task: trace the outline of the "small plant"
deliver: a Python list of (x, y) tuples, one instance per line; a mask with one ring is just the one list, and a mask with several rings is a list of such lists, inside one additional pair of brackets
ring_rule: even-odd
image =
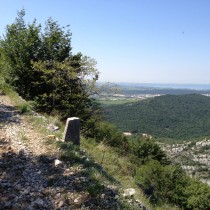
[(102, 192), (104, 188), (104, 186), (99, 183), (99, 181), (94, 182), (96, 183), (91, 183), (87, 188), (87, 190), (91, 197), (98, 197)]
[(28, 138), (23, 131), (20, 131), (18, 134), (19, 139), (23, 142), (28, 142)]
[(49, 123), (55, 124), (54, 125), (59, 127), (59, 129), (63, 127), (63, 124), (59, 116), (57, 115), (53, 116), (50, 116), (49, 119)]
[(29, 103), (25, 102), (23, 103), (19, 105), (18, 104), (18, 108), (21, 114), (24, 114), (32, 112), (31, 111), (31, 107)]

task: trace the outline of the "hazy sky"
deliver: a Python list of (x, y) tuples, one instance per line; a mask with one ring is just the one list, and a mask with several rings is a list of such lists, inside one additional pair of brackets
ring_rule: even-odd
[(23, 8), (26, 10), (26, 21), (31, 22), (35, 17), (38, 23), (44, 24), (49, 16), (58, 21), (61, 26), (69, 25), (72, 33), (72, 45), (74, 53), (81, 52), (84, 54), (96, 59), (98, 63), (97, 67), (100, 72), (100, 81), (121, 82), (164, 83), (202, 83), (210, 84), (210, 0), (59, 0), (0, 0), (0, 35), (4, 33), (6, 25), (14, 22), (17, 12)]

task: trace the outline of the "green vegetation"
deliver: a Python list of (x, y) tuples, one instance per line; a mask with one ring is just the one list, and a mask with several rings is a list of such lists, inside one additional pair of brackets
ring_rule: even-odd
[(120, 90), (121, 88), (121, 93), (126, 95), (143, 94), (159, 94), (164, 95), (168, 94), (173, 95), (177, 95), (194, 94), (209, 94), (210, 92), (210, 90), (199, 90), (187, 89), (167, 88), (149, 87), (144, 87), (136, 86), (138, 87), (132, 86), (119, 84)]
[[(6, 32), (4, 36), (0, 41), (0, 60), (1, 76), (5, 79), (1, 79), (1, 85), (5, 81), (11, 85), (17, 92), (21, 96), (25, 99), (34, 101), (34, 105), (38, 111), (53, 114), (59, 115), (63, 120), (70, 116), (78, 116), (81, 120), (82, 127), (87, 127), (95, 120), (94, 113), (98, 110), (95, 102), (90, 96), (96, 93), (95, 83), (98, 78), (98, 72), (95, 66), (96, 62), (92, 59), (79, 53), (74, 55), (71, 51), (71, 34), (67, 27), (62, 27), (55, 21), (50, 18), (47, 21), (44, 28), (34, 20), (31, 24), (26, 24), (24, 19), (25, 11), (21, 9), (14, 23), (6, 26)], [(26, 107), (21, 110), (26, 112)]]
[(135, 133), (147, 133), (153, 136), (160, 138), (183, 139), (187, 139), (210, 135), (210, 98), (205, 96), (194, 94), (189, 95), (167, 95), (153, 98), (134, 103), (130, 103), (122, 105), (104, 106), (105, 114), (107, 120), (115, 124), (120, 130), (125, 131), (129, 131)]
[(199, 209), (208, 210), (210, 205), (210, 190), (209, 186), (193, 179), (189, 178), (181, 169), (179, 165), (172, 166), (168, 165), (163, 167), (158, 161), (151, 161), (139, 168), (136, 173), (136, 178), (135, 176), (136, 181), (139, 185), (150, 198), (151, 202), (160, 203), (164, 202), (169, 203), (173, 203), (177, 205), (182, 209), (190, 210), (191, 209)]
[(97, 101), (103, 106), (104, 105), (117, 105), (122, 104), (131, 103), (135, 102), (134, 99), (127, 98), (125, 99), (118, 99), (114, 100), (106, 99), (101, 99)]

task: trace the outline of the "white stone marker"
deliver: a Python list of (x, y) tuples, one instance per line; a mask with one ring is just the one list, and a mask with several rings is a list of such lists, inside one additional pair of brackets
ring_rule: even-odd
[(71, 141), (76, 145), (80, 145), (80, 119), (76, 117), (72, 117), (67, 119), (65, 128), (64, 133), (64, 140), (65, 142), (70, 141)]

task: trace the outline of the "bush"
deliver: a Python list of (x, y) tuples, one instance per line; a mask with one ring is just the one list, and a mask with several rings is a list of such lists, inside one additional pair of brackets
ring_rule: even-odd
[(170, 203), (179, 204), (181, 205), (184, 201), (182, 200), (185, 200), (185, 195), (184, 191), (185, 187), (187, 184), (187, 179), (185, 174), (181, 169), (179, 166), (162, 166), (159, 162), (155, 160), (151, 160), (146, 164), (142, 166), (137, 169), (135, 178), (136, 182), (144, 191), (146, 195), (150, 197), (151, 201), (155, 203), (164, 203), (162, 202)]
[(117, 129), (114, 125), (104, 121), (100, 121), (102, 122), (98, 122), (88, 133), (85, 134), (89, 137), (91, 137), (96, 139), (96, 142), (103, 142), (108, 145), (117, 148), (122, 151), (128, 149), (128, 141), (126, 137), (122, 134), (122, 132)]
[(209, 210), (210, 206), (210, 187), (206, 184), (199, 182), (201, 181), (195, 180), (191, 180), (191, 181), (190, 185), (186, 188), (187, 198), (187, 203), (185, 207), (185, 209), (194, 210), (201, 210), (199, 209), (205, 210)]
[(152, 160), (156, 160), (162, 164), (167, 165), (169, 162), (165, 153), (156, 142), (152, 139), (149, 139), (139, 138), (137, 139), (130, 139), (129, 144), (130, 142), (130, 153), (133, 155), (132, 162), (136, 163), (138, 165), (144, 164), (149, 161)]

